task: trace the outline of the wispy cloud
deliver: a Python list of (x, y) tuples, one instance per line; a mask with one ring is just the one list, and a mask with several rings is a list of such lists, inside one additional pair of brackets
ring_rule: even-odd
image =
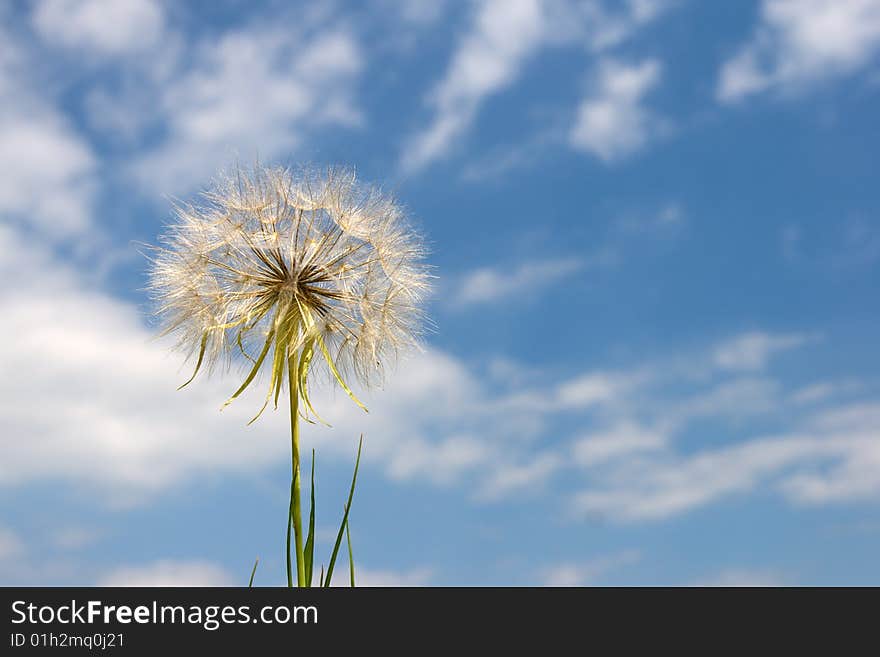
[(454, 279), (449, 303), (452, 308), (462, 308), (476, 305), (498, 303), (516, 297), (522, 299), (532, 297), (541, 291), (552, 287), (567, 279), (574, 277), (582, 271), (608, 268), (617, 265), (619, 260), (616, 251), (610, 248), (604, 248), (590, 255), (550, 259), (528, 260), (506, 268), (502, 266), (485, 266), (463, 273)]
[(327, 126), (353, 127), (363, 119), (354, 101), (357, 80), (364, 67), (364, 56), (356, 35), (342, 23), (328, 25), (320, 22), (316, 25), (254, 25), (223, 34), (219, 39), (200, 44), (187, 66), (158, 88), (158, 106), (165, 133), (159, 145), (134, 159), (133, 172), (154, 193), (184, 193), (215, 172), (219, 163), (241, 159), (290, 157), (308, 135)]
[(714, 356), (715, 362), (719, 367), (730, 370), (739, 370), (743, 371), (763, 369), (772, 356), (781, 352), (797, 348), (812, 340), (816, 339), (816, 336), (805, 334), (774, 335), (762, 332), (750, 332), (722, 344), (716, 348)]
[(239, 583), (231, 575), (220, 566), (211, 562), (199, 560), (160, 560), (151, 563), (125, 566), (115, 568), (100, 578), (96, 585), (107, 587), (212, 587), (233, 586)]
[(641, 452), (659, 450), (667, 445), (667, 433), (642, 426), (631, 420), (621, 420), (607, 429), (588, 434), (578, 439), (573, 443), (572, 452), (575, 462), (584, 467), (591, 467), (607, 463), (614, 460), (628, 457)]
[(79, 135), (64, 115), (56, 108), (54, 100), (41, 88), (31, 55), (14, 34), (0, 26), (0, 39), (3, 43), (0, 53), (0, 170), (0, 211), (10, 218), (14, 217), (54, 241), (67, 240), (80, 236), (92, 226), (91, 210), (94, 197), (97, 159), (88, 143)]
[(661, 205), (657, 210), (647, 213), (643, 212), (629, 213), (622, 215), (616, 222), (616, 226), (624, 233), (654, 235), (665, 233), (671, 233), (683, 227), (686, 223), (686, 213), (682, 204), (677, 201), (670, 201)]
[(636, 550), (626, 550), (621, 552), (581, 562), (566, 562), (547, 567), (542, 570), (542, 585), (552, 587), (577, 587), (591, 585), (608, 573), (618, 569), (638, 563), (641, 559), (641, 553)]
[(155, 46), (163, 35), (165, 19), (162, 5), (154, 0), (39, 0), (35, 6), (32, 17), (34, 27), (43, 40), (50, 46), (70, 48), (107, 56), (136, 54)]
[(796, 504), (821, 504), (870, 498), (880, 490), (880, 452), (876, 422), (879, 412), (876, 406), (855, 405), (834, 411), (816, 414), (800, 426), (797, 433), (754, 438), (733, 445), (707, 449), (685, 456), (662, 453), (656, 458), (641, 460), (610, 472), (605, 484), (597, 484), (574, 497), (574, 506), (578, 513), (605, 517), (624, 522), (662, 519), (705, 506), (732, 495), (743, 495), (763, 486), (777, 490)]
[(595, 87), (583, 100), (578, 108), (575, 121), (570, 133), (570, 142), (573, 147), (593, 154), (606, 162), (611, 162), (627, 156), (642, 148), (665, 128), (666, 123), (644, 106), (644, 97), (658, 85), (661, 78), (661, 65), (656, 59), (647, 59), (635, 64), (628, 64), (606, 58), (599, 63)]
[(766, 91), (791, 92), (836, 76), (851, 74), (867, 66), (880, 49), (880, 5), (874, 0), (762, 0), (759, 23), (750, 41), (725, 63), (721, 71), (716, 95), (721, 102), (732, 102)]
[(639, 28), (657, 17), (670, 3), (660, 0), (632, 0), (618, 13), (608, 12), (599, 1), (573, 3), (551, 0), (482, 0), (475, 10), (468, 30), (456, 49), (443, 79), (429, 92), (428, 101), (434, 115), (427, 126), (415, 134), (406, 142), (401, 158), (401, 168), (408, 173), (417, 172), (449, 154), (472, 125), (486, 100), (512, 85), (528, 61), (544, 48), (580, 45), (590, 52), (601, 52), (619, 44)]
[(408, 143), (402, 156), (401, 165), (405, 171), (417, 171), (445, 154), (472, 123), (481, 104), (489, 96), (510, 84), (517, 75), (522, 63), (544, 40), (542, 3), (538, 0), (488, 0), (481, 3), (474, 18), (474, 24), (454, 55), (445, 77), (431, 92), (430, 103), (436, 110), (435, 118), (426, 129), (418, 134)]
[(464, 274), (459, 279), (451, 303), (454, 307), (460, 307), (499, 302), (512, 297), (528, 295), (549, 287), (583, 270), (591, 262), (580, 258), (563, 258), (565, 259), (530, 261), (514, 266), (508, 270), (498, 267), (483, 267)]
[(506, 463), (491, 471), (483, 480), (477, 493), (477, 498), (481, 500), (496, 500), (508, 497), (513, 493), (518, 493), (522, 495), (525, 491), (539, 492), (544, 484), (565, 465), (560, 454), (547, 452), (543, 454), (530, 455), (526, 462), (518, 463)]

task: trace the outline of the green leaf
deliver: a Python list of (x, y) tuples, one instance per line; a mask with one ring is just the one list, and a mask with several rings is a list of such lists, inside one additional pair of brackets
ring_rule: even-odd
[(305, 574), (307, 586), (312, 587), (313, 571), (314, 549), (315, 515), (315, 483), (314, 479), (315, 463), (315, 451), (313, 448), (312, 453), (311, 476), (310, 503), (309, 524), (306, 543), (304, 549), (304, 562)]
[(322, 563), (320, 574), (320, 579), (319, 581), (320, 587), (324, 587), (324, 567)]
[(326, 578), (324, 586), (329, 587), (339, 548), (341, 544), (343, 533), (346, 527), (355, 489), (356, 481), (363, 444), (363, 435), (361, 434), (354, 472), (347, 503), (346, 502), (344, 514), (328, 566)]
[(248, 587), (253, 587), (253, 584), (255, 575), (259, 562), (259, 557), (257, 557), (254, 564), (250, 577), (248, 585)]
[(346, 520), (345, 528), (346, 526), (346, 535), (349, 559), (350, 575), (350, 585), (353, 589), (355, 586), (355, 581), (354, 568), (353, 555), (351, 543), (350, 532), (350, 522)]
[(286, 541), (286, 555), (287, 571), (288, 587), (293, 587), (292, 574), (291, 551), (291, 537), (294, 506), (294, 494), (295, 478), (291, 482), (291, 491), (288, 518)]

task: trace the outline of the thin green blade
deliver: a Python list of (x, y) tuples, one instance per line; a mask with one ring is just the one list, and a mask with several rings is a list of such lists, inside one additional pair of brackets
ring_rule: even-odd
[(249, 580), (248, 587), (253, 587), (253, 584), (255, 575), (259, 562), (259, 557), (257, 557), (254, 564)]
[(346, 534), (348, 553), (349, 558), (350, 576), (350, 585), (353, 589), (355, 586), (355, 581), (354, 568), (353, 555), (351, 543), (350, 532), (350, 522), (346, 521), (345, 528), (346, 526)]
[(313, 448), (312, 453), (311, 476), (310, 503), (309, 524), (307, 538), (304, 549), (304, 562), (305, 574), (307, 586), (312, 587), (314, 552), (315, 512), (315, 483), (314, 479), (315, 463), (315, 451)]
[(346, 527), (355, 489), (356, 481), (363, 444), (363, 435), (361, 434), (355, 467), (349, 495), (344, 514), (328, 566), (324, 586), (329, 588), (331, 581), (332, 575), (341, 542), (343, 537), (343, 533)]
[(295, 479), (291, 481), (291, 490), (286, 539), (286, 555), (287, 573), (288, 587), (293, 588), (292, 573), (291, 550), (291, 539), (293, 515), (294, 493)]

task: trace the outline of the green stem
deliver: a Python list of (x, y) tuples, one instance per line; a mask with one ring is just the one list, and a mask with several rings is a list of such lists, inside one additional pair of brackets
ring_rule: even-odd
[(298, 410), (299, 398), (297, 384), (297, 375), (294, 354), (288, 354), (288, 371), (290, 395), (291, 440), (292, 450), (292, 478), (287, 535), (287, 568), (288, 586), (293, 587), (290, 548), (291, 523), (293, 526), (297, 574), (297, 586), (302, 587), (306, 585), (305, 580), (300, 493), (300, 467)]

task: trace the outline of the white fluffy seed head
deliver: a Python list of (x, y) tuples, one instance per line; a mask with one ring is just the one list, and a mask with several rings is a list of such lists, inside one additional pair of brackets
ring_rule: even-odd
[(352, 373), (366, 386), (381, 380), (385, 366), (393, 363), (401, 352), (417, 344), (424, 321), (421, 306), (430, 286), (422, 241), (410, 227), (399, 204), (375, 188), (359, 183), (351, 170), (333, 168), (320, 171), (259, 167), (222, 176), (197, 204), (176, 206), (175, 219), (153, 254), (149, 285), (166, 333), (177, 335), (180, 347), (198, 356), (204, 368), (241, 357), (254, 371), (259, 370), (260, 353), (274, 351), (274, 367), (311, 349), (325, 357), (306, 360), (307, 370), (315, 361), (343, 373)]

